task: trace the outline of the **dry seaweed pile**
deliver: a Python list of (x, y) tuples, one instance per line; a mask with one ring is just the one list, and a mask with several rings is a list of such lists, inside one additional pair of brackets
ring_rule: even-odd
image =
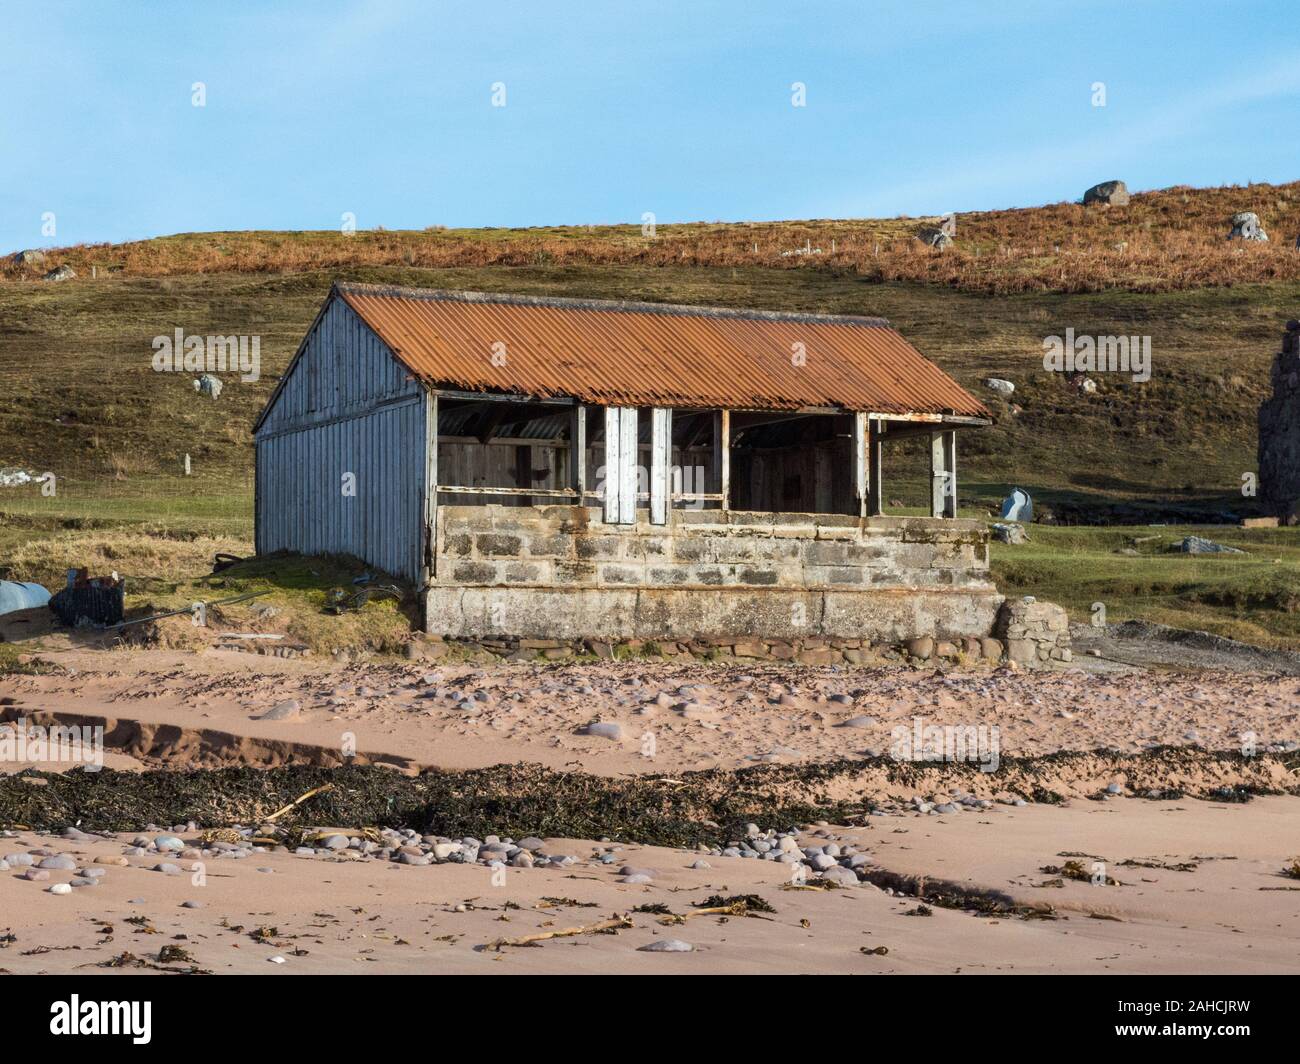
[(810, 765), (765, 765), (733, 771), (707, 770), (668, 776), (609, 778), (521, 763), (460, 772), (427, 771), (413, 778), (377, 766), (200, 769), (192, 771), (25, 773), (0, 778), (0, 826), (49, 830), (126, 831), (192, 821), (204, 827), (255, 824), (316, 788), (325, 788), (278, 819), (279, 825), (342, 824), (413, 829), (453, 837), (499, 835), (613, 839), (659, 845), (688, 846), (737, 837), (746, 821), (783, 827), (814, 820), (851, 824), (879, 806), (890, 807), (908, 795), (960, 787), (977, 796), (1013, 796), (1043, 802), (1098, 795), (1108, 780), (1124, 776), (1133, 795), (1165, 799), (1185, 796), (1237, 801), (1263, 793), (1300, 793), (1300, 754), (1244, 757), (1192, 747), (1167, 747), (1141, 754), (1110, 752), (1064, 752), (1036, 758), (1004, 758), (997, 773), (985, 773), (969, 764), (920, 764), (887, 759), (835, 761)]

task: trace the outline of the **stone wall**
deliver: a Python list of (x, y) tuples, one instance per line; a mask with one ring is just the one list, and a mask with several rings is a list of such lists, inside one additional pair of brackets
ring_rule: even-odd
[(682, 639), (756, 635), (776, 639), (828, 637), (894, 642), (922, 635), (946, 639), (989, 634), (1001, 599), (988, 576), (987, 532), (981, 522), (916, 518), (876, 518), (863, 522), (847, 516), (677, 510), (668, 526), (650, 525), (643, 512), (634, 525), (604, 525), (599, 510), (572, 506), (524, 507), (492, 505), (439, 507), (434, 583), (426, 593), (426, 630), (456, 638), (512, 636), (565, 639)]
[(1066, 611), (1060, 605), (1037, 601), (1032, 595), (1005, 601), (998, 615), (996, 633), (1004, 641), (1007, 660), (1031, 667), (1047, 667), (1058, 664), (1068, 663), (1072, 660), (1071, 639)]
[(1300, 322), (1294, 320), (1287, 323), (1281, 350), (1274, 359), (1271, 372), (1273, 395), (1260, 407), (1258, 453), (1261, 503), (1266, 512), (1290, 524), (1300, 520)]

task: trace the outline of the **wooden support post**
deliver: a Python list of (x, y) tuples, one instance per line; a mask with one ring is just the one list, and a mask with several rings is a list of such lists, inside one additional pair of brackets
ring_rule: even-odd
[(941, 433), (932, 431), (930, 437), (929, 457), (931, 486), (930, 499), (931, 517), (938, 518), (943, 516), (944, 482), (945, 475), (943, 466), (944, 456)]
[(931, 501), (932, 516), (936, 518), (954, 518), (956, 514), (956, 487), (955, 430), (930, 432)]
[(881, 424), (880, 419), (870, 419), (868, 427), (868, 505), (867, 512), (868, 516), (879, 516), (883, 514), (883, 489), (882, 460), (883, 454)]
[(576, 505), (583, 507), (586, 478), (587, 435), (586, 431), (587, 411), (585, 406), (577, 403), (571, 412), (570, 425), (570, 466), (569, 470), (570, 488), (576, 492)]
[(621, 410), (616, 407), (605, 407), (605, 474), (603, 490), (604, 519), (606, 523), (618, 523), (620, 518), (620, 479), (622, 464), (620, 459), (621, 435)]
[(437, 539), (438, 434), (438, 397), (436, 392), (427, 391), (425, 405), (426, 429), (426, 446), (424, 488), (425, 496), (424, 533), (423, 539), (424, 555), (422, 568), (426, 583), (436, 577)]
[(957, 490), (956, 430), (948, 430), (941, 433), (943, 442), (945, 478), (944, 517), (956, 519), (958, 502)]
[(869, 421), (866, 412), (855, 412), (852, 441), (854, 486), (854, 492), (858, 505), (858, 514), (860, 518), (867, 517), (869, 509), (868, 489), (869, 479), (868, 473), (869, 451)]
[(664, 525), (668, 520), (671, 471), (671, 410), (664, 408), (652, 408), (651, 436), (652, 440), (650, 478), (650, 520), (652, 524)]
[(715, 425), (715, 460), (717, 467), (721, 510), (726, 511), (731, 509), (730, 466), (730, 410), (717, 411)]
[(634, 524), (636, 520), (636, 509), (639, 486), (638, 431), (638, 409), (634, 407), (620, 408), (620, 429), (621, 439), (619, 447), (619, 487), (618, 522), (624, 524)]

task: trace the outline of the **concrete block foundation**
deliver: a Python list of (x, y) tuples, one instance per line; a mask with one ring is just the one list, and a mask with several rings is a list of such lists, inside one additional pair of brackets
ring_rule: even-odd
[(981, 522), (947, 519), (878, 517), (862, 520), (848, 516), (675, 510), (668, 525), (652, 525), (643, 511), (634, 524), (604, 524), (599, 510), (573, 506), (529, 507), (489, 505), (438, 507), (433, 580), (424, 593), (426, 632), (452, 639), (539, 638), (566, 640), (683, 640), (741, 636), (788, 640), (831, 638), (893, 643), (921, 636), (943, 639), (990, 635), (1003, 599), (988, 577), (988, 533)]

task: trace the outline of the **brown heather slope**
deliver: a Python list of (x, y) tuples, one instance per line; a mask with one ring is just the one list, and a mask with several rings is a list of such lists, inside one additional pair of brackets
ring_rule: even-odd
[[(861, 219), (764, 222), (660, 224), (651, 238), (637, 226), (574, 226), (504, 229), (332, 232), (243, 232), (186, 234), (120, 244), (81, 245), (51, 252), (51, 261), (70, 263), (80, 274), (108, 272), (151, 277), (219, 273), (286, 273), (370, 267), (444, 268), (602, 266), (606, 265), (811, 268), (846, 272), (868, 281), (936, 284), (991, 294), (1045, 291), (1075, 293), (1123, 289), (1142, 292), (1300, 280), (1300, 182), (1203, 189), (1180, 187), (1135, 194), (1126, 207), (1088, 207), (1072, 203), (959, 215), (957, 246), (938, 253), (911, 238), (924, 219)], [(1272, 241), (1266, 245), (1226, 241), (1230, 217), (1240, 210), (1256, 211)], [(6, 258), (0, 277), (17, 280), (35, 275)]]

